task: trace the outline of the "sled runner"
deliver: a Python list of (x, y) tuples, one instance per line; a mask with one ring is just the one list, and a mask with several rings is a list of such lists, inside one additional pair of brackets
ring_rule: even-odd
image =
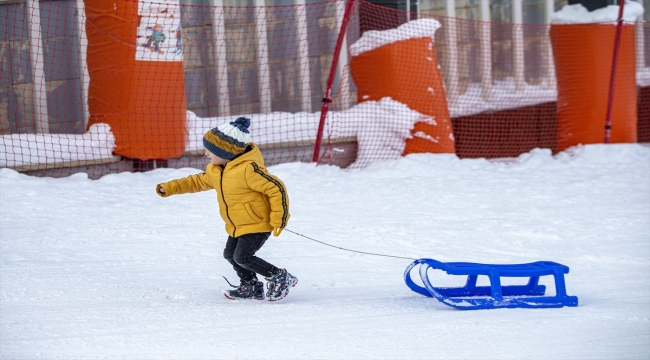
[[(415, 261), (406, 268), (404, 275), (405, 282), (410, 289), (425, 296), (433, 297), (447, 305), (458, 309), (469, 310), (504, 308), (553, 308), (567, 306), (578, 306), (578, 297), (566, 295), (564, 275), (570, 271), (568, 267), (554, 262), (542, 261), (525, 264), (513, 264), (503, 265), (456, 262), (443, 263), (433, 259), (420, 259)], [(467, 281), (464, 287), (455, 288), (433, 287), (428, 278), (428, 268), (441, 270), (450, 275), (467, 275)], [(540, 276), (553, 275), (555, 282), (556, 296), (543, 296), (547, 288), (543, 285), (538, 284)], [(527, 285), (515, 285), (501, 286), (501, 277), (530, 277)], [(416, 265), (420, 265), (419, 273), (425, 288), (415, 284), (411, 278), (410, 272)], [(490, 286), (475, 286), (479, 275), (487, 276), (490, 281)]]

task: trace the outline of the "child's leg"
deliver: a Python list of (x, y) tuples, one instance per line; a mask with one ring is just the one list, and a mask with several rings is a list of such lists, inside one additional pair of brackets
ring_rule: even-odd
[(241, 266), (234, 261), (234, 254), (237, 247), (238, 242), (238, 238), (234, 238), (229, 235), (223, 254), (224, 258), (232, 265), (238, 276), (243, 282), (247, 282), (254, 279), (257, 279), (255, 272), (249, 270)]
[[(256, 277), (255, 273), (259, 274), (265, 277), (269, 277), (278, 272), (278, 268), (262, 259), (254, 255), (263, 245), (270, 235), (270, 232), (267, 233), (258, 233), (248, 234), (235, 238), (229, 237), (224, 255), (233, 266), (237, 272), (241, 279), (249, 279)], [(234, 248), (231, 253), (229, 251), (230, 258), (226, 256), (226, 250), (229, 249), (228, 244), (231, 244), (231, 238), (235, 244)], [(242, 277), (242, 275), (247, 276), (247, 278)]]

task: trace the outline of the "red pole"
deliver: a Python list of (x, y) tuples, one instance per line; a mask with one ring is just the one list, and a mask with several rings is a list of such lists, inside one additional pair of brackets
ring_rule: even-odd
[(320, 149), (326, 116), (329, 104), (332, 102), (331, 95), (335, 72), (338, 65), (340, 52), (346, 32), (348, 22), (351, 16), (351, 11), (355, 0), (347, 0), (347, 3), (342, 22), (341, 27), (333, 55), (333, 60), (328, 79), (325, 96), (322, 100), (323, 104), (322, 104), (320, 120), (313, 155), (312, 162), (318, 162)]
[(619, 9), (615, 39), (611, 74), (610, 77), (609, 96), (608, 103), (605, 126), (605, 130), (604, 143), (609, 143), (610, 141), (612, 122), (611, 118), (613, 103), (615, 83), (615, 79), (619, 49), (623, 23), (623, 13), (625, 1), (619, 0)]

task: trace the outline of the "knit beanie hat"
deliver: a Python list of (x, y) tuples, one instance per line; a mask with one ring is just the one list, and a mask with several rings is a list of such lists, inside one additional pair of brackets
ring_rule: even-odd
[(248, 128), (250, 125), (250, 119), (246, 117), (238, 117), (235, 121), (223, 124), (207, 132), (203, 138), (203, 144), (206, 149), (215, 155), (223, 159), (231, 160), (244, 152), (249, 141), (250, 135)]

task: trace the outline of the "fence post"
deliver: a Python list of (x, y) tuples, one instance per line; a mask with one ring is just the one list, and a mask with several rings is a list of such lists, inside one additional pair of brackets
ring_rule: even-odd
[(479, 36), (480, 56), (481, 81), (482, 85), (482, 94), (483, 100), (487, 102), (491, 98), (492, 80), (492, 64), (491, 41), (491, 29), (489, 0), (481, 0), (480, 5), (481, 19)]
[(318, 162), (325, 120), (329, 105), (332, 101), (331, 96), (333, 82), (339, 60), (339, 56), (346, 33), (347, 27), (355, 0), (347, 0), (347, 3), (336, 44), (334, 51), (332, 63), (328, 79), (325, 96), (323, 96), (320, 120), (316, 138), (312, 161), (314, 162)]
[(524, 67), (525, 65), (524, 50), (523, 17), (522, 0), (512, 0), (513, 32), (512, 36), (513, 48), (513, 66), (515, 86), (515, 91), (519, 92), (523, 90), (525, 83), (525, 72)]
[[(636, 57), (637, 61), (637, 72), (643, 71), (646, 67), (645, 60), (644, 32), (644, 27), (643, 14), (636, 20), (636, 47), (637, 53)], [(643, 5), (643, 0), (637, 1)]]
[(216, 70), (218, 98), (218, 106), (219, 116), (230, 116), (230, 105), (228, 83), (227, 53), (228, 49), (226, 45), (225, 32), (225, 17), (223, 4), (223, 0), (211, 0), (210, 3), (213, 8), (211, 12), (212, 30), (215, 42), (214, 46), (215, 52)]
[(83, 0), (76, 0), (76, 22), (78, 30), (79, 48), (79, 63), (82, 101), (81, 105), (84, 123), (84, 129), (86, 129), (89, 121), (88, 98), (88, 92), (90, 80), (87, 62), (87, 53), (88, 41), (86, 31), (86, 22), (85, 5)]
[(308, 33), (305, 0), (295, 0), (296, 8), (295, 6), (296, 16), (298, 51), (299, 71), (301, 98), (301, 110), (304, 112), (311, 112), (311, 82), (309, 58), (309, 54)]
[(34, 103), (34, 116), (36, 124), (36, 133), (49, 133), (49, 122), (47, 98), (47, 90), (44, 71), (44, 58), (43, 60), (44, 51), (41, 34), (41, 24), (40, 5), (38, 0), (27, 0), (27, 13), (30, 37), (30, 64), (32, 68), (33, 89)]
[(255, 19), (257, 39), (257, 52), (258, 78), (258, 83), (260, 107), (260, 113), (269, 113), (272, 111), (271, 98), (271, 87), (269, 61), (268, 44), (268, 35), (265, 0), (255, 0)]
[(620, 45), (620, 41), (623, 23), (623, 13), (625, 1), (619, 1), (619, 11), (617, 21), (617, 25), (614, 46), (612, 65), (611, 73), (610, 77), (609, 96), (607, 108), (607, 112), (605, 126), (605, 132), (604, 143), (609, 143), (610, 141), (612, 122), (611, 121), (611, 116), (613, 105), (613, 101), (615, 86), (615, 81), (617, 66), (618, 56)]
[(459, 86), (458, 71), (458, 62), (457, 39), (456, 27), (455, 0), (446, 0), (445, 5), (445, 40), (446, 49), (445, 50), (445, 62), (447, 66), (447, 89), (448, 105), (450, 108), (454, 108), (458, 107)]
[[(557, 82), (551, 41), (550, 36), (547, 31), (546, 41), (547, 41), (546, 46), (545, 59), (547, 74), (547, 79), (548, 89), (555, 91), (557, 90)], [(551, 25), (551, 17), (555, 10), (555, 5), (554, 0), (545, 0), (546, 22), (549, 29)]]

